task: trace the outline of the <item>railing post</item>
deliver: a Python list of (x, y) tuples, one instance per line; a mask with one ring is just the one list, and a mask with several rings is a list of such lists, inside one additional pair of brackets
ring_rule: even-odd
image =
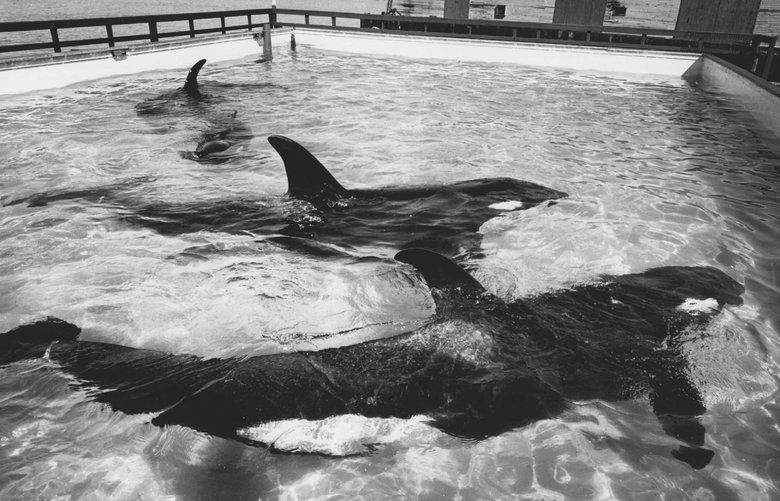
[(271, 37), (271, 29), (272, 25), (269, 23), (263, 25), (263, 29), (262, 33), (263, 39), (263, 58), (266, 62), (273, 59)]
[(272, 5), (271, 12), (269, 15), (269, 22), (272, 28), (276, 26), (277, 22), (277, 9), (276, 0), (272, 0)]
[(251, 31), (252, 29), (252, 16), (251, 14), (247, 14), (247, 25), (248, 31)]
[(513, 28), (512, 31), (512, 36), (513, 40), (516, 40), (517, 38), (517, 28)]
[(752, 55), (753, 58), (750, 71), (755, 74), (757, 73), (759, 59), (760, 53), (760, 39), (758, 36), (754, 36), (751, 43)]
[(591, 40), (591, 31), (587, 31), (586, 34), (586, 41), (590, 42)]
[(767, 55), (764, 65), (763, 78), (766, 80), (768, 80), (770, 76), (773, 59), (775, 48), (777, 44), (777, 37), (773, 37), (769, 44)]
[(190, 18), (189, 20), (188, 18), (189, 30), (189, 34), (190, 38), (194, 38), (195, 36), (194, 23), (194, 19)]
[(113, 48), (115, 45), (113, 32), (112, 25), (110, 24), (106, 24), (105, 27), (108, 40), (108, 45)]
[(225, 28), (226, 26), (225, 21), (225, 17), (223, 16), (220, 17), (221, 27), (221, 32), (223, 35), (226, 34), (226, 30)]
[(61, 48), (59, 40), (58, 33), (56, 26), (53, 23), (50, 28), (50, 32), (52, 40), (54, 51), (54, 52), (59, 53), (61, 52)]
[(334, 16), (331, 17), (332, 27), (336, 27), (336, 17)]
[(152, 42), (158, 42), (157, 23), (154, 21), (150, 21), (148, 24), (149, 28), (150, 40)]
[(305, 20), (305, 24), (308, 25), (310, 24), (310, 18), (309, 14), (305, 14), (304, 16)]
[(640, 43), (641, 45), (645, 45), (647, 41), (647, 35), (642, 33)]

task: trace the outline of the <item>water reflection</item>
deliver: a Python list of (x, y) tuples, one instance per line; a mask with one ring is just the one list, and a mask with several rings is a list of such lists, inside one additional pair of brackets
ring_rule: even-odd
[[(206, 75), (223, 97), (211, 111), (225, 116), (235, 110), (258, 139), (274, 133), (304, 139), (339, 180), (353, 187), (451, 182), (478, 177), (508, 176), (553, 187), (572, 195), (555, 206), (499, 216), (481, 226), (483, 257), (468, 263), (490, 290), (507, 299), (553, 290), (608, 274), (631, 273), (662, 265), (713, 265), (746, 283), (745, 305), (724, 314), (690, 350), (709, 410), (703, 419), (716, 460), (698, 474), (668, 455), (672, 441), (653, 420), (648, 401), (580, 402), (566, 415), (477, 442), (458, 440), (427, 427), (361, 456), (340, 459), (284, 454), (209, 437), (178, 427), (156, 428), (144, 417), (113, 413), (69, 388), (67, 379), (40, 363), (4, 368), (0, 393), (3, 497), (107, 496), (124, 497), (198, 496), (265, 497), (374, 496), (498, 498), (512, 496), (633, 498), (653, 495), (756, 499), (776, 497), (778, 444), (778, 293), (778, 156), (746, 113), (727, 101), (675, 81), (638, 82), (626, 79), (506, 66), (343, 57), (300, 50), (294, 59), (263, 65), (215, 65)], [(417, 323), (432, 311), (426, 292), (373, 263), (343, 266), (298, 256), (247, 237), (205, 232), (170, 237), (122, 224), (113, 208), (75, 202), (34, 209), (3, 207), (0, 225), (0, 332), (47, 313), (84, 325), (88, 339), (209, 356), (277, 351), (389, 321)], [(192, 149), (204, 119), (186, 115), (152, 124), (135, 114), (134, 104), (179, 85), (181, 74), (174, 72), (95, 82), (82, 87), (0, 100), (0, 155), (7, 160), (0, 176), (1, 203), (46, 191), (96, 186), (145, 175), (156, 180), (131, 192), (140, 202), (187, 203), (261, 197), (285, 192), (284, 166), (264, 140), (251, 140), (241, 154), (220, 165), (185, 161), (177, 152)], [(192, 249), (203, 259), (185, 259)]]

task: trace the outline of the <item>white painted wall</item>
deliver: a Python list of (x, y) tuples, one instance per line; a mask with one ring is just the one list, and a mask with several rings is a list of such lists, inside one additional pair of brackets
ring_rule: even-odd
[[(260, 57), (262, 53), (262, 40), (256, 42), (250, 33), (238, 35), (205, 38), (144, 48), (128, 49), (126, 59), (116, 59), (109, 53), (99, 51), (91, 55), (86, 54), (81, 57), (75, 53), (32, 59), (23, 62), (18, 66), (0, 68), (0, 95), (18, 94), (34, 91), (64, 87), (73, 84), (113, 76), (139, 73), (152, 70), (173, 69), (189, 69), (195, 61), (205, 58), (212, 62), (238, 60), (248, 57)], [(275, 30), (271, 41), (278, 46), (285, 42), (289, 46), (290, 30)]]
[(684, 54), (668, 52), (562, 45), (466, 39), (438, 38), (423, 36), (352, 32), (295, 28), (295, 34), (297, 43), (327, 50), (367, 54), (482, 62), (511, 63), (531, 66), (645, 75), (657, 75), (680, 78), (698, 58), (699, 54)]
[(710, 56), (702, 56), (699, 61), (686, 72), (684, 76), (688, 81), (708, 91), (727, 95), (745, 108), (765, 127), (774, 132), (776, 136), (780, 137), (780, 88), (750, 73), (719, 58)]

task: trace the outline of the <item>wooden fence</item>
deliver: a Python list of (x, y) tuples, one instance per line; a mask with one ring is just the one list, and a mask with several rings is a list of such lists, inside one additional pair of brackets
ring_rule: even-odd
[[(682, 31), (610, 26), (593, 26), (487, 20), (379, 15), (312, 10), (279, 9), (274, 8), (163, 15), (0, 23), (0, 33), (40, 31), (49, 31), (51, 41), (14, 44), (0, 46), (0, 53), (45, 49), (61, 52), (63, 47), (74, 47), (105, 44), (113, 48), (117, 43), (144, 40), (157, 42), (164, 38), (187, 37), (210, 33), (226, 33), (241, 30), (251, 30), (269, 22), (272, 27), (299, 27), (363, 31), (445, 37), (502, 40), (556, 44), (569, 44), (589, 46), (706, 53), (716, 54), (765, 78), (771, 78), (777, 38), (758, 35)], [(61, 40), (60, 32), (68, 28), (104, 27), (106, 37)], [(121, 25), (141, 25), (140, 33), (118, 36), (114, 35), (114, 27)], [(159, 23), (177, 22), (188, 21), (188, 30), (162, 31), (158, 28)], [(219, 19), (219, 27), (196, 28), (195, 21)]]

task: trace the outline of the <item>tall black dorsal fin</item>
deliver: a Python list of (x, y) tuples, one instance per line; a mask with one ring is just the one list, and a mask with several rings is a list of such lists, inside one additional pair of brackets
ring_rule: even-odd
[(396, 260), (409, 264), (416, 268), (426, 281), (429, 287), (433, 289), (446, 290), (459, 289), (463, 292), (484, 293), (485, 289), (481, 284), (460, 266), (449, 259), (437, 253), (428, 250), (411, 248), (403, 250), (395, 255)]
[(329, 197), (341, 197), (346, 196), (348, 192), (316, 158), (311, 153), (298, 143), (283, 136), (273, 135), (268, 137), (268, 141), (281, 157), (284, 163), (288, 181), (288, 192), (290, 196), (301, 197), (323, 195)]
[(192, 66), (187, 76), (186, 81), (184, 86), (184, 90), (188, 92), (198, 92), (198, 82), (197, 80), (199, 72), (203, 66), (208, 61), (205, 59), (201, 59)]

